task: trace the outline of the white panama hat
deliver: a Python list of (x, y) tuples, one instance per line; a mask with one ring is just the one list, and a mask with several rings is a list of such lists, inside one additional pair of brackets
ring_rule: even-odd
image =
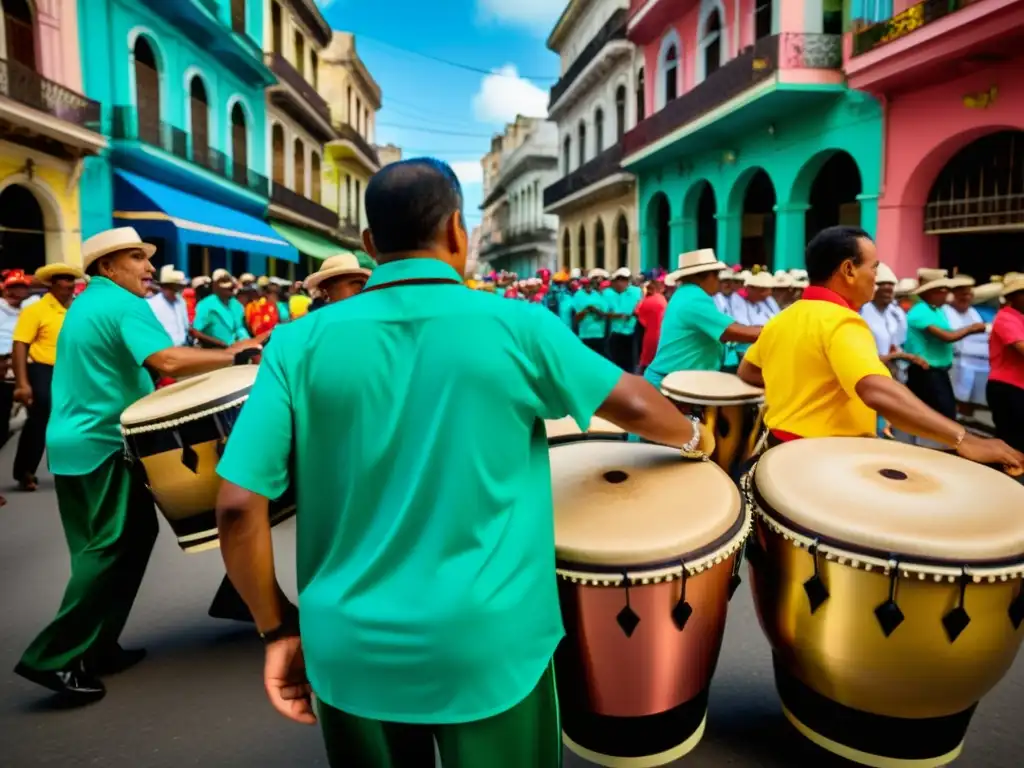
[(184, 286), (188, 284), (187, 278), (184, 272), (176, 270), (173, 265), (163, 265), (160, 270), (157, 282), (162, 285), (171, 285)]
[(776, 278), (769, 272), (765, 271), (761, 271), (746, 278), (744, 283), (745, 287), (766, 288), (772, 288), (777, 287), (776, 282)]
[(671, 274), (677, 282), (680, 278), (712, 271), (719, 272), (729, 267), (718, 259), (713, 249), (701, 249), (681, 254), (678, 258), (678, 268)]
[(893, 284), (894, 286), (899, 282), (895, 273), (890, 267), (883, 263), (879, 263), (875, 283), (876, 286), (884, 284)]
[(794, 277), (784, 270), (777, 270), (773, 277), (774, 283), (774, 288), (784, 289), (794, 287)]
[(360, 266), (357, 258), (353, 253), (338, 253), (324, 260), (319, 270), (306, 278), (304, 286), (307, 290), (316, 290), (324, 280), (345, 275), (359, 274), (369, 276), (371, 271)]
[(615, 279), (623, 278), (627, 279), (631, 279), (632, 275), (631, 271), (625, 267), (620, 267), (612, 274), (612, 278)]
[(938, 278), (925, 282), (912, 291), (911, 294), (919, 296), (936, 289), (949, 289), (953, 287), (953, 282), (950, 278), (945, 277)]
[(137, 231), (132, 227), (120, 227), (101, 232), (89, 238), (83, 242), (81, 247), (82, 253), (83, 271), (87, 269), (97, 260), (112, 253), (125, 250), (139, 249), (146, 253), (147, 257), (152, 257), (156, 250), (156, 246), (143, 242)]

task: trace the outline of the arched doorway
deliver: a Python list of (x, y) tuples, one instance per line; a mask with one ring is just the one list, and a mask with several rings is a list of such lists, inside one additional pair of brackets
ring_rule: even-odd
[(201, 78), (197, 74), (191, 78), (190, 89), (190, 94), (192, 157), (193, 161), (204, 166), (209, 166), (209, 106), (206, 88)]
[(232, 134), (232, 148), (233, 176), (235, 181), (242, 184), (246, 183), (248, 167), (248, 140), (246, 120), (244, 112), (240, 104), (236, 103), (231, 111)]
[(135, 42), (133, 52), (135, 80), (135, 95), (138, 123), (139, 139), (150, 144), (160, 145), (161, 127), (160, 82), (159, 66), (152, 45), (144, 36), (139, 36)]
[(0, 194), (0, 270), (22, 269), (29, 275), (46, 263), (46, 227), (43, 209), (35, 195), (28, 187), (18, 184), (10, 184)]
[(980, 138), (964, 147), (945, 164), (932, 186), (925, 209), (925, 233), (939, 238), (939, 263), (942, 268), (972, 275), (980, 282), (987, 282), (990, 276), (1021, 269), (1024, 240), (1024, 131), (1000, 131)]
[[(7, 61), (33, 71), (37, 70), (35, 18), (30, 0), (3, 0), (0, 6), (4, 15), (4, 25)], [(12, 86), (21, 78), (9, 77)]]
[(604, 269), (606, 265), (605, 262), (605, 233), (603, 221), (599, 218), (596, 223), (595, 228), (595, 267)]
[(710, 183), (704, 181), (701, 187), (697, 205), (697, 249), (709, 248), (717, 249), (717, 208), (714, 191)]
[(654, 263), (649, 263), (653, 260), (648, 256), (646, 260), (649, 267), (658, 266), (666, 270), (670, 270), (670, 251), (671, 247), (670, 234), (670, 226), (671, 210), (667, 196), (660, 191), (652, 199), (648, 205), (647, 224), (653, 234), (647, 245), (653, 249)]
[(629, 239), (630, 235), (628, 222), (624, 214), (620, 214), (617, 220), (616, 227), (617, 253), (617, 268), (628, 267), (629, 261)]
[(585, 227), (581, 224), (578, 234), (578, 251), (580, 267), (583, 269), (588, 269), (587, 251), (586, 232)]
[(846, 151), (837, 151), (830, 156), (819, 169), (811, 186), (809, 198), (809, 207), (806, 214), (806, 241), (809, 242), (812, 237), (825, 228), (840, 225), (861, 226), (861, 207), (857, 198), (862, 192), (862, 184), (860, 172), (856, 163)]
[(767, 173), (758, 167), (749, 179), (743, 198), (742, 217), (741, 263), (744, 268), (751, 268), (757, 265), (763, 265), (770, 269), (774, 269), (774, 252), (775, 230), (774, 209), (776, 205), (776, 195), (773, 183)]

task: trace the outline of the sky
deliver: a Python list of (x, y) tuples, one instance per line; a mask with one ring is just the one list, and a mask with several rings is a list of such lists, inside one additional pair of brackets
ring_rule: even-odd
[[(470, 227), (479, 224), (482, 193), (480, 158), (489, 150), (491, 137), (519, 114), (546, 117), (549, 90), (559, 76), (558, 56), (547, 49), (545, 41), (565, 4), (559, 0), (317, 0), (332, 28), (355, 33), (357, 52), (383, 91), (383, 106), (377, 117), (376, 144), (398, 144), (405, 158), (428, 155), (450, 162), (463, 184), (466, 200), (465, 214)], [(440, 59), (466, 66), (459, 68), (434, 59)]]

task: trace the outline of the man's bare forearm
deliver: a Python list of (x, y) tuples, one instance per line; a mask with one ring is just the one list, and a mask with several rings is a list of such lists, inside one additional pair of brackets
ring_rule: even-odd
[(13, 345), (12, 354), (12, 363), (17, 387), (29, 387), (28, 370), (28, 355), (29, 345), (23, 342), (14, 341)]

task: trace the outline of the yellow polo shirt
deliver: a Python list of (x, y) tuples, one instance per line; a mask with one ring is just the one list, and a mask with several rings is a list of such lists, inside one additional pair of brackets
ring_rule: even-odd
[(29, 344), (29, 356), (32, 361), (49, 365), (55, 365), (57, 350), (57, 341), (66, 315), (67, 309), (50, 294), (46, 293), (40, 300), (21, 311), (13, 333), (13, 341)]
[(871, 331), (861, 316), (849, 308), (830, 301), (802, 299), (771, 319), (764, 328), (759, 339), (746, 353), (745, 359), (762, 370), (765, 383), (766, 423), (769, 429), (784, 431), (802, 437), (853, 436), (876, 436), (878, 416), (856, 394), (855, 387), (860, 380), (869, 375), (892, 376), (879, 356)]

